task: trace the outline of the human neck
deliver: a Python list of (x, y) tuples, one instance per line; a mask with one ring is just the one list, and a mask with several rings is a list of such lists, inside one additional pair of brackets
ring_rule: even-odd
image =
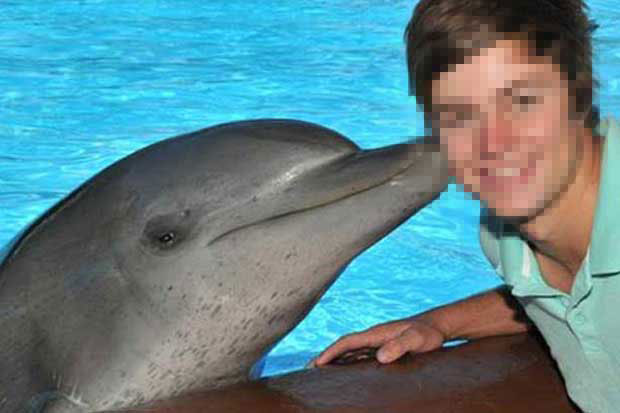
[(529, 242), (534, 250), (544, 255), (574, 275), (579, 269), (586, 255), (590, 241), (598, 193), (601, 157), (601, 139), (593, 138), (588, 129), (588, 135), (584, 136), (583, 157), (577, 168), (575, 179), (559, 198), (555, 200), (539, 214), (532, 218), (517, 225), (519, 231)]

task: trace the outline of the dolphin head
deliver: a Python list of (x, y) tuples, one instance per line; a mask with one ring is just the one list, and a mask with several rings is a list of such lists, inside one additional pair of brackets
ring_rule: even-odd
[(356, 256), (436, 196), (446, 185), (447, 175), (436, 147), (430, 143), (402, 144), (374, 150), (360, 150), (353, 142), (330, 130), (303, 122), (265, 120), (227, 124), (163, 142), (136, 155), (122, 185), (126, 207), (122, 208), (121, 242), (114, 247), (116, 265), (137, 289), (148, 292), (152, 315), (159, 313), (163, 324), (183, 318), (186, 324), (174, 322), (171, 334), (187, 337), (170, 346), (168, 356), (190, 369), (197, 364), (193, 350), (199, 342), (211, 344), (202, 356), (210, 360), (211, 370), (224, 379), (233, 364), (239, 367), (239, 374), (247, 374), (247, 367), (303, 318), (346, 265)]
[[(32, 312), (46, 339), (41, 363), (49, 374), (64, 376), (64, 386), (78, 385), (81, 398), (97, 409), (125, 405), (205, 387), (212, 387), (246, 377), (253, 363), (301, 320), (351, 260), (439, 194), (447, 183), (446, 169), (435, 145), (425, 142), (401, 144), (374, 150), (362, 150), (339, 133), (310, 123), (283, 120), (262, 120), (225, 124), (156, 143), (125, 158), (96, 175), (35, 223), (9, 254), (5, 268), (22, 268), (22, 272), (39, 276), (29, 282)], [(71, 317), (61, 320), (48, 310), (51, 305)]]

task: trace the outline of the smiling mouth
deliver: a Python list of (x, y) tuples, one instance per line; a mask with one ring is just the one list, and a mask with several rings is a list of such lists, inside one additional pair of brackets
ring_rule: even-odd
[[(412, 169), (416, 167), (424, 154), (430, 151), (427, 145), (397, 144), (389, 147), (367, 150), (363, 150), (341, 157), (314, 170), (310, 170), (290, 179), (286, 188), (265, 199), (263, 207), (266, 213), (260, 213), (248, 215), (213, 238), (207, 245), (212, 245), (234, 233), (249, 227), (259, 225), (293, 215), (320, 209), (371, 191), (377, 188), (389, 185), (412, 173)], [(250, 205), (251, 201), (239, 203), (238, 209)]]
[(413, 165), (413, 163), (409, 164), (401, 170), (388, 177), (382, 181), (349, 193), (344, 194), (340, 197), (332, 199), (322, 203), (318, 203), (310, 206), (292, 210), (271, 216), (267, 216), (255, 221), (251, 221), (242, 225), (235, 227), (224, 232), (208, 242), (207, 247), (218, 242), (232, 234), (250, 227), (259, 225), (294, 215), (311, 211), (342, 202), (350, 198), (373, 190), (382, 186), (389, 185), (400, 177), (406, 174)]
[(480, 168), (479, 171), (479, 175), (482, 187), (494, 191), (504, 191), (512, 189), (513, 186), (528, 183), (536, 172), (536, 160), (529, 160), (526, 166), (508, 166)]
[(513, 177), (522, 176), (525, 168), (515, 167), (505, 167), (503, 168), (498, 168), (494, 170), (493, 176), (498, 177), (506, 178)]

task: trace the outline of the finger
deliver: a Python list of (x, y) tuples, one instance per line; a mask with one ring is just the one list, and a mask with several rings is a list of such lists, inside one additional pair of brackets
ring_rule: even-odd
[(382, 337), (370, 331), (368, 332), (358, 333), (344, 336), (336, 341), (319, 355), (314, 361), (314, 366), (320, 366), (328, 363), (341, 354), (345, 352), (363, 347), (377, 347), (383, 342)]
[(371, 359), (375, 361), (376, 357), (377, 347), (362, 347), (360, 348), (345, 352), (335, 358), (331, 360), (330, 364), (341, 365), (348, 365)]
[(325, 350), (315, 359), (313, 365), (318, 366), (323, 365), (328, 363), (341, 354), (345, 352), (363, 347), (379, 347), (387, 341), (399, 336), (402, 332), (408, 328), (409, 323), (405, 322), (391, 322), (383, 324), (377, 325), (361, 332), (349, 334), (342, 337), (331, 345)]
[(411, 328), (404, 331), (397, 337), (385, 343), (377, 352), (377, 360), (382, 363), (389, 363), (401, 357), (408, 352), (417, 352), (422, 346), (424, 342), (424, 337), (415, 329)]

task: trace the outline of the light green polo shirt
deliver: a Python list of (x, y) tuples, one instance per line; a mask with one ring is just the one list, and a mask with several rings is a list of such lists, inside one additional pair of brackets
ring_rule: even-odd
[[(570, 295), (549, 286), (542, 277), (536, 260), (531, 249), (516, 231), (485, 211), (481, 214), (480, 240), (483, 251), (524, 308), (527, 314), (541, 332), (549, 346), (563, 376), (569, 396), (585, 412), (605, 413), (620, 412), (620, 128), (614, 119), (602, 120), (598, 132), (604, 140), (599, 191), (590, 243), (587, 254), (577, 274)], [(575, 216), (573, 221), (565, 225), (579, 225), (580, 216)]]

